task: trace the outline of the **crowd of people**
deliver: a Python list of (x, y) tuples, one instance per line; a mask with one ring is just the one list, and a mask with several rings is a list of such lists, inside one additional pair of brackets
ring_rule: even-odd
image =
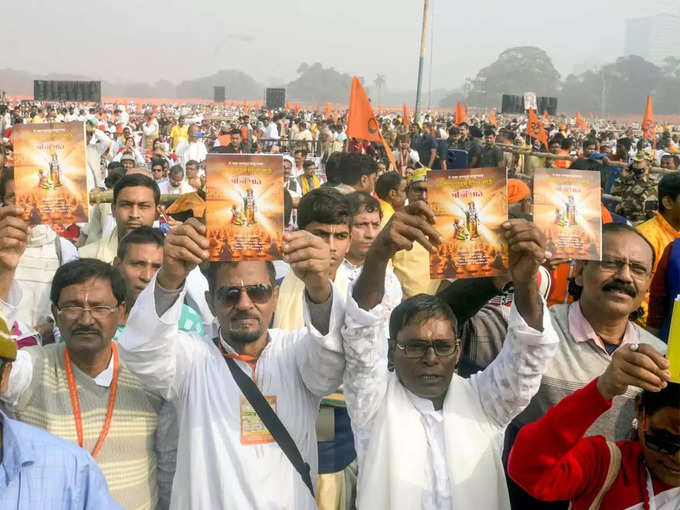
[[(466, 120), (444, 112), (426, 112), (418, 119), (391, 112), (378, 113), (384, 145), (347, 137), (347, 113), (218, 105), (89, 105), (25, 102), (0, 104), (0, 429), (0, 507), (79, 509), (450, 509), (633, 508), (677, 510), (680, 499), (680, 383), (672, 382), (666, 352), (674, 299), (680, 292), (680, 215), (679, 132), (666, 125), (652, 134), (610, 120), (544, 116), (546, 144), (527, 136), (527, 116), (472, 114)], [(285, 195), (283, 260), (273, 262), (210, 262), (205, 223), (206, 156), (210, 153), (282, 153)], [(432, 281), (428, 260), (441, 241), (428, 200), (428, 171), (504, 166), (508, 173), (508, 219), (501, 227), (509, 248), (509, 266), (493, 277)], [(46, 225), (28, 225), (15, 199), (11, 129), (18, 123), (74, 122), (85, 124), (90, 220), (57, 233)], [(569, 168), (599, 172), (602, 191), (602, 256), (600, 261), (556, 260), (532, 217), (532, 179), (535, 168)]]

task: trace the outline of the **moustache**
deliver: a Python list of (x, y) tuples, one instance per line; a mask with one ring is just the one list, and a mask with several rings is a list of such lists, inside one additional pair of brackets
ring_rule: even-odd
[(86, 334), (84, 335), (91, 334), (101, 336), (101, 332), (99, 330), (87, 328), (79, 328), (74, 330), (72, 334), (76, 335), (79, 334)]
[(258, 316), (250, 314), (237, 314), (231, 317), (231, 321), (246, 320), (251, 319), (260, 322), (260, 318)]
[(602, 288), (604, 291), (617, 290), (625, 293), (629, 295), (630, 297), (635, 298), (637, 294), (636, 290), (630, 285), (620, 280), (615, 280), (606, 284)]

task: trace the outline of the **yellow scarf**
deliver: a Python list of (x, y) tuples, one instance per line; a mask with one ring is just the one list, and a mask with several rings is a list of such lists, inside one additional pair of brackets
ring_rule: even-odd
[[(303, 175), (300, 180), (301, 184), (302, 192), (303, 195), (309, 192), (310, 190), (308, 179), (307, 177)], [(313, 175), (315, 176), (312, 176), (313, 184), (313, 188), (311, 189), (316, 189), (320, 187), (320, 181), (317, 175)]]

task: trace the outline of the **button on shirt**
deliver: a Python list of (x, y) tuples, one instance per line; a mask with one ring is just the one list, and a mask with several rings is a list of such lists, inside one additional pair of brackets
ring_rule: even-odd
[(0, 464), (0, 509), (22, 510), (51, 509), (58, 510), (118, 510), (122, 508), (111, 499), (103, 474), (90, 455), (84, 450), (41, 429), (8, 418), (0, 412), (0, 422), (2, 426), (2, 460)]
[(428, 483), (423, 495), (422, 509), (451, 509), (451, 486), (449, 478), (446, 457), (445, 437), (443, 427), (443, 415), (441, 410), (435, 410), (432, 401), (419, 397), (407, 390), (406, 391), (408, 398), (421, 415), (423, 425), (428, 444), (427, 453), (429, 460), (425, 467)]

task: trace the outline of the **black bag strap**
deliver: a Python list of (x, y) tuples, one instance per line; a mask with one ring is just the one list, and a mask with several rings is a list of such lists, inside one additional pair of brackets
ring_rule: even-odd
[(310, 473), (310, 466), (303, 458), (293, 439), (257, 386), (249, 376), (243, 372), (231, 357), (224, 357), (234, 379), (241, 391), (289, 460), (300, 475), (314, 499), (314, 493)]

